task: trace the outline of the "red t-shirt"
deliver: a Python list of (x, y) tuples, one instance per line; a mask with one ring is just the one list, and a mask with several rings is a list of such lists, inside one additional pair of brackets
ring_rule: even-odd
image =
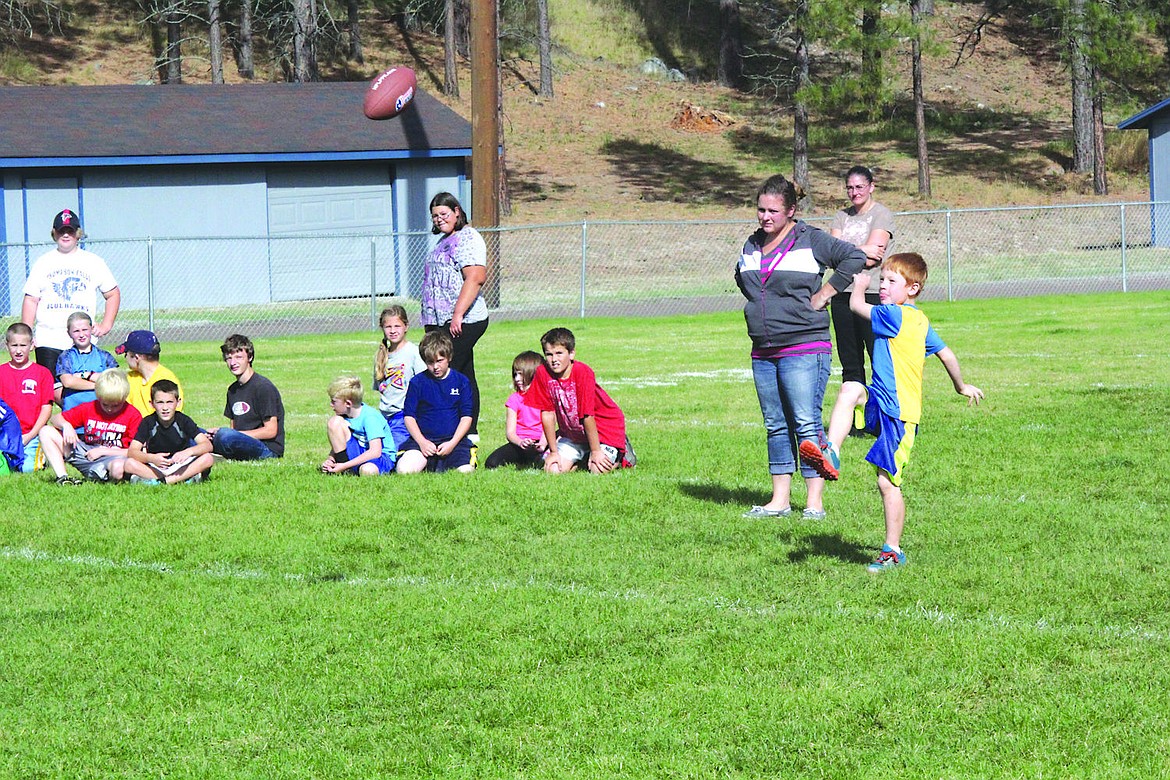
[(555, 411), (558, 425), (557, 435), (578, 442), (587, 442), (582, 420), (589, 416), (594, 417), (600, 442), (620, 450), (625, 449), (625, 431), (624, 416), (619, 407), (597, 383), (594, 371), (584, 363), (574, 362), (567, 378), (558, 380), (552, 377), (543, 363), (538, 367), (532, 383), (524, 397), (526, 404), (542, 411)]
[(139, 411), (127, 403), (121, 411), (111, 417), (102, 410), (100, 401), (91, 401), (61, 413), (63, 419), (76, 428), (84, 428), (80, 439), (87, 444), (95, 446), (104, 446), (127, 449), (143, 419)]
[(27, 434), (40, 415), (44, 404), (52, 404), (54, 392), (54, 380), (50, 371), (39, 364), (30, 362), (24, 369), (17, 369), (10, 363), (0, 364), (0, 396), (14, 411), (20, 423), (22, 434)]

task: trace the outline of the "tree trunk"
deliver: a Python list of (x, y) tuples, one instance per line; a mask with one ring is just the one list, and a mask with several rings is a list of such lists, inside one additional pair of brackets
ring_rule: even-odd
[(861, 51), (862, 58), (860, 83), (862, 91), (861, 96), (871, 115), (875, 115), (880, 111), (882, 82), (882, 55), (880, 38), (881, 26), (881, 0), (865, 0), (862, 10), (861, 32), (862, 36)]
[(308, 82), (319, 81), (315, 49), (316, 35), (316, 17), (314, 0), (293, 0), (293, 18), (294, 22), (293, 43), (293, 81), (298, 82)]
[(1074, 173), (1091, 173), (1093, 166), (1093, 133), (1091, 69), (1089, 64), (1085, 14), (1086, 0), (1071, 0), (1069, 14), (1069, 50), (1072, 87), (1073, 159)]
[(240, 0), (240, 7), (234, 49), (237, 69), (241, 77), (248, 79), (253, 79), (255, 74), (254, 63), (254, 51), (252, 26), (253, 6), (254, 0)]
[(362, 44), (360, 28), (360, 17), (359, 0), (347, 0), (348, 33), (349, 37), (349, 58), (359, 64), (364, 64), (364, 54)]
[(1093, 173), (1094, 193), (1099, 196), (1108, 194), (1104, 124), (1103, 117), (1103, 97), (1100, 87), (1100, 79), (1098, 70), (1094, 67), (1091, 71), (1093, 92), (1092, 106), (1093, 120)]
[(739, 4), (738, 0), (720, 0), (719, 4), (721, 24), (718, 71), (717, 76), (719, 84), (726, 87), (738, 89), (742, 83), (743, 64), (742, 55), (742, 34)]
[(918, 166), (918, 193), (921, 198), (929, 200), (931, 196), (931, 183), (928, 154), (924, 98), (920, 24), (922, 19), (921, 0), (910, 0), (911, 17), (914, 30), (912, 40), (912, 75)]
[[(794, 32), (795, 46), (795, 60), (797, 80), (797, 90), (794, 102), (793, 177), (794, 183), (805, 192), (797, 205), (801, 210), (806, 211), (812, 207), (811, 190), (809, 176), (809, 157), (808, 134), (809, 116), (805, 96), (801, 93), (810, 85), (808, 44), (802, 27), (798, 27)], [(799, 13), (802, 19), (807, 15), (807, 6), (802, 3)]]
[(554, 98), (551, 44), (551, 33), (548, 6), (548, 0), (537, 0), (538, 43), (540, 62), (540, 77), (539, 96), (546, 98)]
[(208, 36), (210, 55), (211, 81), (215, 84), (224, 84), (223, 39), (221, 13), (221, 0), (208, 0), (208, 11), (209, 31)]
[(457, 52), (456, 47), (456, 0), (445, 0), (444, 47), (444, 93), (451, 97), (458, 98), (460, 94), (459, 89)]
[(466, 58), (470, 57), (471, 37), (471, 17), (470, 0), (452, 0), (455, 4), (455, 44), (459, 55)]
[(182, 18), (180, 10), (176, 5), (172, 4), (167, 10), (166, 19), (166, 26), (167, 40), (165, 52), (166, 70), (166, 84), (182, 84), (182, 56), (181, 52), (182, 32)]

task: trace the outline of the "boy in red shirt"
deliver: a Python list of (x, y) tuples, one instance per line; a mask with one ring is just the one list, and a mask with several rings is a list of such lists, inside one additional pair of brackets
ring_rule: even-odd
[[(130, 387), (127, 374), (120, 369), (107, 369), (98, 376), (95, 383), (96, 400), (54, 415), (41, 434), (46, 460), (56, 475), (56, 484), (80, 484), (79, 480), (68, 478), (65, 468), (66, 461), (88, 479), (96, 481), (120, 481), (126, 476), (124, 466), (129, 447), (143, 418), (139, 411), (127, 403)], [(75, 428), (83, 428), (80, 438)]]
[(625, 428), (624, 415), (619, 407), (597, 383), (594, 371), (584, 363), (575, 362), (575, 336), (567, 328), (554, 328), (543, 335), (541, 340), (545, 361), (538, 369), (524, 398), (526, 404), (541, 411), (541, 423), (550, 449), (544, 465), (547, 473), (564, 473), (585, 465), (591, 473), (607, 473), (621, 466), (633, 465)]
[(13, 409), (20, 424), (22, 444), (24, 449), (23, 472), (32, 472), (37, 466), (40, 433), (51, 415), (54, 392), (54, 378), (49, 370), (31, 360), (33, 331), (25, 322), (11, 324), (6, 333), (6, 343), (11, 361), (0, 366), (0, 397)]

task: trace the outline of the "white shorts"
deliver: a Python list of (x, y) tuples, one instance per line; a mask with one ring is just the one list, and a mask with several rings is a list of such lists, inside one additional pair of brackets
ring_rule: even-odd
[[(590, 452), (587, 442), (578, 442), (558, 436), (557, 443), (557, 449), (558, 455), (562, 460), (574, 465), (587, 469), (587, 463)], [(609, 445), (601, 444), (600, 449), (615, 465), (620, 467), (621, 463), (619, 450)]]

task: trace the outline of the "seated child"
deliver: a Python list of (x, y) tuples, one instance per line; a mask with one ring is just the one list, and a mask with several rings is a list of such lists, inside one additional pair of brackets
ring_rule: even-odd
[(442, 331), (437, 330), (425, 335), (418, 347), (428, 370), (414, 377), (408, 387), (404, 407), (404, 422), (412, 437), (404, 445), (399, 457), (397, 469), (399, 473), (416, 473), (424, 471), (439, 473), (451, 470), (470, 472), (474, 470), (476, 451), (468, 436), (473, 417), (473, 393), (469, 379), (449, 366), (454, 349), (451, 339)]
[(92, 320), (89, 314), (79, 311), (70, 315), (67, 321), (67, 331), (73, 344), (58, 357), (56, 368), (57, 379), (60, 386), (59, 401), (63, 411), (81, 404), (95, 400), (94, 379), (105, 370), (117, 367), (117, 362), (113, 355), (92, 343)]
[[(95, 387), (96, 400), (53, 415), (41, 434), (45, 458), (55, 475), (57, 484), (81, 484), (78, 480), (69, 478), (65, 469), (66, 462), (73, 466), (85, 477), (94, 481), (121, 481), (125, 475), (124, 467), (129, 446), (142, 420), (138, 411), (126, 402), (130, 384), (122, 369), (108, 369), (98, 376)], [(82, 428), (81, 438), (76, 432), (75, 428)]]
[(203, 430), (188, 416), (177, 410), (182, 401), (178, 384), (168, 379), (161, 379), (151, 384), (151, 400), (154, 411), (143, 419), (130, 445), (125, 470), (131, 480), (151, 485), (202, 481), (214, 465), (211, 440)]
[(512, 365), (512, 378), (514, 391), (505, 402), (506, 412), (506, 443), (491, 453), (485, 461), (485, 468), (490, 469), (512, 464), (522, 467), (541, 467), (548, 448), (542, 425), (541, 411), (524, 403), (524, 394), (531, 385), (535, 374), (542, 362), (541, 355), (532, 351), (525, 351), (516, 356)]
[(153, 412), (151, 389), (154, 383), (166, 379), (177, 385), (180, 398), (178, 411), (182, 411), (182, 387), (176, 375), (159, 362), (161, 346), (155, 334), (148, 330), (137, 330), (129, 333), (125, 342), (118, 346), (114, 351), (119, 355), (125, 355), (129, 371), (130, 393), (128, 400), (144, 417)]
[(214, 453), (231, 460), (251, 460), (283, 457), (285, 444), (284, 420), (285, 413), (280, 393), (270, 379), (254, 371), (254, 344), (244, 335), (235, 334), (228, 337), (220, 348), (226, 365), (236, 379), (228, 388), (224, 414), (230, 426), (207, 429), (213, 440)]
[(575, 361), (575, 336), (567, 328), (553, 328), (541, 337), (545, 361), (536, 371), (532, 383), (524, 397), (525, 403), (541, 411), (542, 424), (550, 449), (545, 461), (545, 471), (549, 473), (564, 473), (585, 465), (591, 473), (607, 473), (632, 462), (625, 457), (629, 447), (625, 432), (624, 415), (619, 407), (597, 383), (594, 372), (588, 365)]
[(831, 414), (827, 445), (820, 449), (812, 440), (800, 443), (800, 457), (826, 479), (834, 480), (839, 478), (839, 449), (855, 423), (855, 412), (864, 410), (863, 419), (855, 425), (878, 437), (865, 458), (877, 469), (877, 486), (882, 498), (885, 521), (885, 542), (876, 560), (867, 567), (874, 573), (905, 564), (906, 555), (899, 546), (906, 514), (901, 486), (921, 415), (924, 357), (937, 354), (951, 379), (956, 392), (967, 397), (969, 405), (983, 399), (983, 391), (963, 381), (957, 357), (936, 334), (925, 315), (913, 305), (927, 278), (927, 265), (917, 253), (892, 254), (882, 265), (878, 307), (866, 302), (864, 294), (870, 283), (869, 273), (856, 273), (849, 302), (852, 312), (871, 321), (875, 340), (872, 356), (872, 384), (868, 387), (855, 381), (843, 382)]
[(409, 322), (407, 313), (403, 307), (394, 304), (381, 312), (380, 325), (384, 334), (375, 357), (374, 374), (374, 386), (380, 394), (379, 409), (389, 424), (393, 437), (393, 446), (396, 452), (411, 437), (404, 424), (403, 406), (408, 385), (412, 378), (426, 370), (417, 346), (406, 339)]
[(396, 457), (390, 425), (379, 411), (363, 403), (363, 388), (357, 376), (342, 376), (332, 382), (328, 389), (332, 409), (335, 413), (327, 422), (327, 432), (331, 453), (321, 465), (321, 472), (329, 474), (349, 473), (360, 476), (376, 476), (394, 471)]
[(54, 396), (54, 384), (51, 372), (31, 359), (32, 347), (32, 330), (25, 322), (11, 324), (6, 333), (6, 344), (11, 360), (0, 366), (0, 398), (13, 410), (19, 428), (22, 456), (19, 460), (19, 470), (27, 473), (37, 469), (40, 449), (40, 434), (51, 415)]

